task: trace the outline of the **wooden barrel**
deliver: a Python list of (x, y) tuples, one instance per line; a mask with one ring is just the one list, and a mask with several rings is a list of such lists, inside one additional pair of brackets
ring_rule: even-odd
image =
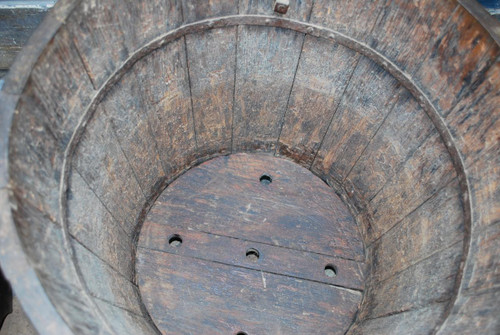
[(0, 257), (1, 265), (25, 311), (40, 334), (409, 334), (498, 334), (500, 327), (500, 243), (500, 68), (499, 25), (471, 0), (414, 1), (242, 0), (126, 1), (104, 0), (59, 0), (13, 65), (0, 94)]

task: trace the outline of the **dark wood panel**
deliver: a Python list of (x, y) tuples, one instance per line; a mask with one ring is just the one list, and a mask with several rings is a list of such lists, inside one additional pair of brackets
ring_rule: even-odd
[(330, 121), (338, 106), (346, 86), (359, 59), (359, 55), (353, 51), (342, 46), (329, 41), (311, 36), (306, 36), (286, 113), (284, 119), (277, 149), (280, 155), (291, 157), (303, 165), (309, 167), (313, 160), (324, 136)]
[(41, 5), (40, 8), (22, 8), (17, 7), (11, 8), (0, 8), (0, 69), (8, 69), (13, 62), (18, 53), (26, 43), (33, 32), (40, 23), (47, 12), (48, 8), (43, 8)]
[(500, 318), (498, 318), (498, 309), (500, 298), (500, 290), (497, 288), (496, 290), (486, 291), (481, 294), (473, 295), (475, 294), (465, 295), (461, 296), (454, 309), (448, 319), (446, 325), (441, 332), (445, 335), (451, 335), (459, 333), (468, 334), (474, 334), (478, 332), (478, 328), (481, 334), (489, 334), (493, 335), (497, 334), (500, 327)]
[(17, 205), (13, 212), (13, 215), (20, 238), (23, 243), (24, 250), (29, 258), (30, 264), (36, 272), (37, 278), (41, 283), (45, 292), (63, 320), (68, 323), (72, 330), (77, 333), (90, 334), (95, 333), (109, 334), (96, 319), (94, 312), (90, 307), (92, 304), (88, 296), (84, 295), (70, 255), (65, 248), (64, 233), (61, 228), (36, 207), (26, 201), (17, 200)]
[[(132, 278), (134, 273), (133, 262), (132, 226), (125, 221), (113, 218), (106, 208), (78, 173), (77, 171), (73, 170), (69, 178), (69, 190), (67, 196), (67, 224), (69, 233), (87, 248), (91, 250), (98, 256), (123, 275)], [(87, 210), (92, 207), (91, 211)]]
[(357, 160), (371, 140), (404, 91), (393, 77), (376, 64), (364, 56), (359, 62), (353, 74), (322, 143), (313, 165), (313, 170), (318, 171), (321, 175), (328, 174), (341, 181), (348, 175)]
[(200, 332), (207, 334), (234, 334), (241, 330), (251, 334), (325, 334), (343, 334), (349, 326), (360, 301), (361, 294), (327, 285), (245, 269), (188, 258), (143, 249), (138, 260), (139, 284), (144, 301), (153, 318), (163, 334), (170, 332), (181, 334)]
[(378, 281), (385, 279), (442, 249), (465, 239), (465, 223), (461, 199), (461, 191), (457, 181), (454, 181), (401, 221), (396, 230), (392, 229), (367, 248), (367, 254), (373, 254), (371, 278)]
[(237, 26), (223, 29), (216, 29), (197, 34), (187, 35), (186, 40), (188, 59), (188, 64), (193, 104), (193, 114), (198, 145), (198, 151), (201, 155), (217, 153), (227, 153), (232, 150), (232, 120), (235, 73)]
[[(305, 251), (363, 261), (363, 245), (354, 220), (346, 207), (332, 189), (306, 169), (288, 161), (265, 155), (238, 154), (215, 159), (205, 163), (189, 171), (171, 184), (160, 196), (148, 215), (148, 221), (201, 231)], [(269, 174), (272, 178), (272, 183), (264, 186), (258, 179), (264, 174)]]
[[(126, 224), (132, 229), (135, 225), (135, 221), (146, 200), (138, 182), (115, 136), (110, 123), (106, 123), (102, 116), (102, 111), (99, 107), (89, 123), (75, 152), (72, 164), (72, 169), (76, 169), (85, 181), (114, 217)], [(120, 197), (115, 196), (120, 193)]]
[(451, 109), (473, 89), (485, 79), (485, 73), (493, 64), (497, 63), (500, 56), (500, 47), (492, 39), (488, 32), (483, 28), (477, 25), (475, 20), (464, 8), (459, 7), (453, 14), (449, 22), (445, 27), (440, 27), (443, 31), (442, 36), (432, 44), (432, 51), (425, 57), (418, 60), (423, 65), (414, 73), (413, 78), (440, 110), (443, 116), (448, 115)]
[(348, 335), (355, 335), (378, 334), (391, 335), (399, 335), (408, 333), (409, 330), (416, 334), (430, 334), (441, 320), (446, 310), (447, 304), (445, 303), (436, 303), (424, 308), (400, 312), (377, 318), (367, 320), (354, 324)]
[(373, 215), (373, 222), (370, 233), (372, 236), (369, 240), (375, 239), (393, 226), (415, 209), (417, 208), (426, 200), (456, 177), (456, 171), (452, 163), (448, 152), (438, 135), (433, 135), (426, 140), (398, 172), (369, 202), (369, 206)]
[(185, 23), (189, 23), (198, 21), (214, 17), (230, 15), (234, 15), (238, 14), (238, 6), (236, 0), (187, 0), (182, 2), (182, 6), (184, 21)]
[(496, 222), (500, 222), (500, 182), (499, 178), (500, 174), (500, 144), (497, 144), (479, 160), (468, 168), (469, 173), (468, 176), (471, 187), (471, 200), (475, 210), (473, 216), (473, 224), (474, 228), (484, 227)]
[[(367, 267), (364, 263), (347, 260), (339, 258), (289, 249), (212, 234), (205, 233), (157, 223), (146, 222), (142, 229), (138, 246), (150, 249), (188, 257), (251, 269), (263, 271), (267, 273), (275, 273), (300, 279), (309, 280), (360, 290), (364, 289), (364, 273)], [(179, 235), (182, 239), (181, 247), (175, 247), (168, 244), (169, 236)], [(336, 274), (333, 278), (326, 275), (324, 269), (329, 263), (336, 268)], [(252, 249), (257, 250), (259, 257), (257, 261), (246, 257), (246, 252)]]
[(67, 30), (64, 26), (59, 29), (58, 33), (40, 56), (39, 62), (34, 66), (28, 83), (32, 88), (32, 92), (38, 100), (40, 104), (44, 106), (46, 112), (42, 116), (52, 128), (54, 134), (60, 141), (62, 146), (66, 146), (69, 141), (78, 122), (84, 111), (90, 103), (95, 93), (84, 66)]
[(463, 286), (470, 293), (485, 291), (494, 289), (498, 289), (498, 283), (500, 279), (500, 261), (497, 252), (500, 247), (500, 221), (490, 225), (478, 228), (473, 232), (473, 240), (470, 247), (470, 255), (468, 259), (470, 265), (464, 275)]
[[(145, 195), (148, 196), (156, 191), (158, 181), (159, 182), (166, 177), (163, 170), (162, 161), (159, 156), (148, 117), (147, 108), (141, 95), (143, 82), (137, 78), (134, 72), (128, 72), (112, 89), (106, 96), (100, 105), (104, 113), (96, 117), (102, 118), (103, 122), (111, 124), (110, 130), (117, 138), (119, 145), (131, 167), (135, 177), (139, 183)], [(141, 67), (142, 63), (137, 65)]]
[(304, 38), (304, 34), (280, 28), (271, 28), (255, 26), (239, 26), (238, 31), (238, 41), (235, 98), (233, 128), (233, 151), (258, 150), (269, 151), (274, 149), (281, 126), (280, 122), (285, 111)]
[[(460, 150), (463, 156), (465, 165), (469, 166), (489, 151), (499, 150), (498, 147), (500, 136), (500, 63), (499, 60), (484, 73), (484, 77), (482, 81), (478, 80), (472, 87), (464, 89), (463, 97), (456, 104), (446, 116), (446, 121), (456, 141), (457, 146)], [(488, 164), (485, 160), (482, 164)]]
[(64, 149), (54, 134), (54, 130), (51, 123), (47, 122), (44, 115), (49, 114), (32, 91), (32, 87), (28, 87), (16, 108), (17, 113), (13, 117), (11, 128), (11, 138), (9, 144), (9, 169), (10, 183), (13, 190), (20, 199), (25, 199), (30, 201), (50, 217), (52, 221), (56, 221), (59, 216), (59, 186)]
[[(94, 87), (99, 88), (105, 81), (128, 57), (132, 51), (127, 39), (128, 26), (126, 18), (131, 17), (124, 2), (108, 3), (110, 2), (99, 1), (90, 6), (82, 1), (75, 9), (69, 17), (66, 25), (68, 30), (73, 37), (73, 40)], [(104, 44), (108, 47), (103, 48)]]
[(79, 267), (84, 282), (89, 291), (92, 296), (110, 303), (114, 305), (128, 310), (138, 315), (142, 315), (141, 306), (141, 302), (137, 286), (100, 259), (86, 247), (73, 239), (72, 238), (71, 242), (76, 258), (75, 264)]
[(371, 38), (371, 32), (377, 21), (378, 16), (385, 8), (388, 1), (382, 0), (374, 0), (370, 1), (362, 0), (338, 1), (324, 0), (315, 0), (313, 9), (310, 20), (311, 23), (326, 27), (340, 32), (361, 41), (364, 41)]
[[(388, 1), (389, 5), (384, 9), (372, 31), (370, 45), (399, 66), (405, 72), (411, 75), (419, 68), (426, 63), (421, 61), (432, 51), (432, 44), (428, 41), (437, 41), (450, 18), (450, 14), (459, 6), (457, 1), (451, 0), (436, 1), (430, 0), (411, 1), (402, 0)], [(395, 36), (406, 36), (409, 38), (395, 38)]]
[(114, 330), (114, 334), (127, 334), (131, 333), (140, 334), (158, 334), (158, 332), (149, 319), (143, 316), (121, 308), (100, 299), (94, 299), (96, 304), (101, 312), (108, 317), (107, 319), (110, 326)]
[(351, 185), (363, 200), (371, 199), (393, 176), (431, 134), (438, 134), (433, 124), (418, 102), (406, 91), (397, 102), (394, 108), (364, 151), (347, 177), (347, 184)]
[(189, 80), (187, 70), (185, 47), (184, 39), (180, 38), (159, 49), (154, 51), (135, 65), (132, 70), (139, 84), (143, 113), (147, 114), (149, 124), (151, 128), (154, 143), (157, 147), (158, 154), (163, 166), (164, 171), (167, 176), (173, 176), (194, 160), (196, 149), (196, 139), (194, 129)]
[(454, 293), (455, 284), (462, 256), (463, 244), (461, 241), (452, 246), (427, 258), (422, 261), (387, 279), (381, 282), (373, 281), (367, 283), (364, 300), (366, 304), (359, 314), (359, 319), (374, 318), (392, 314), (398, 312), (424, 307), (436, 302), (442, 302), (450, 300)]

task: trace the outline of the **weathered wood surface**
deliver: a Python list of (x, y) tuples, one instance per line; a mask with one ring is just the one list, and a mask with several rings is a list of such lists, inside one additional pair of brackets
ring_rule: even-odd
[(8, 70), (18, 53), (26, 43), (35, 29), (40, 23), (47, 12), (48, 8), (41, 6), (38, 8), (20, 7), (22, 6), (9, 8), (2, 6), (0, 9), (0, 70)]
[[(389, 335), (399, 335), (408, 333), (417, 334), (430, 334), (435, 329), (435, 325), (438, 323), (445, 313), (447, 307), (445, 303), (436, 303), (426, 307), (413, 310), (405, 311), (401, 313), (391, 314), (377, 318), (366, 320), (355, 324), (347, 334), (352, 335), (380, 334)], [(421, 321), (425, 319), (425, 323)]]
[(456, 171), (452, 163), (448, 152), (442, 143), (441, 139), (438, 135), (433, 135), (426, 140), (405, 163), (403, 167), (392, 177), (370, 201), (368, 205), (373, 217), (370, 234), (368, 241), (375, 239), (398, 223), (410, 213), (417, 208), (434, 194), (445, 186), (456, 177)]
[[(391, 229), (367, 248), (367, 254), (373, 254), (371, 278), (377, 281), (384, 280), (397, 273), (456, 243), (464, 239), (464, 220), (462, 212), (462, 204), (460, 198), (460, 189), (457, 181), (454, 181), (433, 196), (400, 222), (397, 229)], [(441, 271), (437, 267), (434, 271)]]
[[(223, 264), (263, 271), (267, 273), (275, 273), (303, 280), (309, 280), (327, 284), (331, 284), (357, 290), (364, 290), (364, 275), (367, 266), (363, 263), (335, 257), (292, 249), (278, 247), (267, 244), (185, 229), (170, 225), (153, 223), (148, 221), (142, 229), (139, 243), (139, 247), (207, 261), (212, 261)], [(177, 248), (168, 245), (169, 238), (176, 234), (182, 237), (182, 248)], [(258, 262), (249, 261), (246, 257), (246, 252), (251, 249), (256, 249), (260, 256)], [(332, 277), (325, 276), (324, 269), (327, 264), (333, 264), (337, 270), (336, 276)]]
[(319, 0), (315, 0), (310, 20), (311, 23), (326, 27), (337, 31), (362, 41), (371, 37), (371, 32), (375, 25), (380, 14), (387, 5), (387, 1), (381, 0), (368, 1), (362, 0), (341, 1)]
[(279, 28), (268, 28), (253, 26), (239, 26), (238, 31), (238, 41), (236, 71), (236, 80), (233, 122), (233, 151), (260, 150), (267, 151), (275, 149), (276, 142), (280, 129), (280, 122), (285, 111), (300, 53), (305, 36), (296, 32)]
[(142, 103), (140, 111), (147, 115), (148, 121), (154, 141), (151, 145), (156, 145), (158, 156), (162, 163), (165, 175), (171, 177), (184, 170), (194, 160), (196, 151), (196, 140), (192, 110), (190, 88), (186, 62), (185, 41), (181, 38), (153, 52), (136, 64), (132, 69), (135, 78), (139, 83), (139, 98)]
[[(141, 94), (143, 90), (142, 87), (144, 84), (143, 77), (137, 76), (135, 72), (131, 71), (124, 76), (113, 88), (106, 96), (101, 103), (103, 115), (95, 116), (103, 119), (105, 123), (110, 124), (109, 132), (115, 136), (123, 153), (133, 172), (134, 177), (136, 178), (143, 192), (146, 196), (154, 192), (157, 187), (157, 183), (166, 177), (153, 133), (151, 123), (148, 117), (149, 108), (145, 107), (144, 98)], [(139, 62), (136, 66), (140, 68), (144, 64)]]
[[(83, 179), (77, 171), (73, 171), (70, 178), (70, 190), (68, 193), (68, 204), (67, 223), (68, 231), (71, 236), (106, 262), (124, 276), (132, 279), (134, 274), (133, 263), (133, 253), (132, 232), (130, 227), (123, 221), (118, 218), (113, 217), (106, 207)], [(92, 211), (85, 210), (92, 207)]]
[(82, 289), (70, 255), (65, 249), (65, 245), (62, 228), (50, 219), (47, 215), (31, 204), (25, 201), (17, 201), (18, 206), (13, 214), (21, 240), (25, 242), (24, 249), (30, 258), (31, 263), (36, 271), (45, 292), (52, 301), (57, 301), (55, 308), (64, 320), (71, 320), (70, 328), (76, 333), (89, 334), (101, 333), (106, 335), (110, 334), (94, 316), (94, 311), (89, 297), (85, 295)]
[[(363, 245), (355, 222), (347, 208), (333, 191), (328, 186), (306, 169), (288, 161), (265, 155), (257, 155), (237, 154), (212, 160), (195, 169), (189, 171), (181, 178), (175, 181), (160, 195), (148, 216), (148, 222), (163, 224), (167, 224), (171, 227), (189, 228), (215, 234), (305, 251), (363, 261)], [(258, 179), (265, 173), (272, 175), (273, 183), (263, 186)]]
[(182, 2), (182, 9), (183, 17), (186, 23), (196, 22), (197, 21), (213, 17), (238, 14), (238, 6), (236, 0), (187, 0)]
[[(459, 217), (457, 174), (439, 134), (447, 128), (434, 129), (412, 99), (403, 91), (384, 121), (370, 119), (370, 127), (361, 128), (362, 120), (355, 117), (340, 130), (356, 128), (361, 141), (355, 135), (339, 158), (343, 174), (318, 171), (326, 180), (341, 179), (358, 210), (369, 199), (370, 211), (375, 220), (364, 227), (376, 253), (387, 257), (376, 259), (380, 272), (372, 272), (376, 281), (383, 285), (368, 305), (372, 314), (353, 327), (354, 333), (405, 333), (410, 329), (416, 333), (428, 333), (448, 317), (449, 307), (443, 306), (454, 299), (449, 286), (457, 271), (443, 266), (450, 276), (425, 296), (423, 286), (433, 287), (432, 272), (421, 266), (432, 257), (445, 254), (441, 247), (447, 248), (456, 239), (457, 250), (462, 238), (461, 222), (466, 219), (463, 234), (472, 238), (464, 276), (455, 307), (439, 333), (497, 333), (498, 323), (498, 122), (499, 48), (483, 28), (455, 1), (315, 1), (310, 21), (338, 30), (367, 43), (410, 75), (406, 84), (417, 85), (437, 108), (438, 116), (432, 110), (425, 111), (448, 126), (454, 141), (446, 144), (455, 147), (464, 159), (472, 200), (472, 225), (470, 228), (466, 218)], [(96, 92), (130, 55), (150, 40), (183, 23), (237, 12), (277, 16), (264, 1), (111, 2), (78, 2), (77, 9), (68, 17), (75, 4), (63, 0), (21, 56), (12, 75), (7, 78), (3, 102), (0, 177), (2, 189), (8, 180), (17, 200), (11, 202), (25, 203), (37, 210), (25, 212), (33, 224), (47, 219), (56, 225), (59, 217), (58, 201), (62, 154), (82, 111)], [(83, 172), (91, 189), (79, 190), (79, 222), (91, 222), (97, 231), (88, 234), (72, 223), (70, 233), (91, 249), (99, 243), (92, 239), (101, 233), (110, 235), (98, 241), (111, 241), (127, 220), (135, 222), (150, 189), (161, 186), (153, 182), (156, 175), (169, 180), (189, 167), (197, 158), (196, 130), (214, 126), (201, 117), (197, 127), (196, 111), (189, 108), (197, 97), (190, 73), (185, 72), (190, 59), (189, 49), (186, 55), (183, 36), (177, 54), (165, 51), (169, 45), (140, 60), (132, 68), (132, 73), (116, 86), (122, 91), (130, 77), (138, 76), (138, 84), (122, 94), (137, 95), (138, 103), (143, 104), (144, 114), (114, 114), (112, 107), (98, 110), (95, 117), (101, 121), (90, 120), (87, 139), (88, 158), (95, 154), (92, 150), (102, 148), (107, 142), (96, 136), (95, 122), (107, 124), (112, 115), (122, 115), (123, 119), (116, 118), (114, 128), (117, 145), (112, 145), (109, 157), (98, 150), (96, 164), (88, 164)], [(276, 41), (276, 32), (282, 28), (249, 27), (227, 28), (242, 31), (260, 30), (259, 34), (247, 34), (246, 46), (240, 40), (235, 51), (237, 63), (245, 61), (246, 52), (258, 61), (236, 65), (236, 93), (240, 92), (241, 103), (234, 106), (237, 150), (272, 149), (292, 107), (299, 104), (289, 95), (300, 83), (301, 65), (306, 62), (307, 48), (302, 49), (303, 34), (285, 30), (281, 34), (290, 40), (294, 34), (299, 42), (284, 43), (291, 48), (284, 54), (265, 45)], [(82, 287), (41, 276), (50, 298), (68, 324), (82, 332), (95, 333), (103, 329), (97, 314), (91, 312), (92, 303), (80, 297)], [(141, 317), (122, 308), (127, 303), (118, 296), (98, 295), (97, 282), (89, 282), (103, 314), (106, 315), (117, 333), (155, 333)], [(56, 233), (34, 229), (32, 233), (20, 235), (36, 261), (40, 237), (55, 250), (46, 257), (55, 257), (64, 244), (59, 226)], [(311, 1), (291, 1), (288, 17), (307, 21)], [(316, 119), (318, 127), (324, 127), (325, 112), (330, 118), (331, 108), (325, 108), (315, 116), (304, 103), (300, 122)], [(109, 256), (115, 246), (102, 244), (100, 249), (91, 250), (115, 269), (128, 267), (114, 263), (116, 258)], [(415, 285), (414, 302), (390, 287), (400, 279), (399, 286)], [(287, 137), (293, 143), (316, 146), (316, 135), (308, 138), (306, 133)], [(4, 121), (10, 124), (17, 98), (23, 91), (12, 133)], [(48, 262), (57, 271), (71, 268), (71, 262)], [(10, 176), (7, 176), (7, 136), (10, 134)], [(428, 281), (416, 283), (407, 276), (429, 275)], [(113, 276), (114, 270), (96, 265), (99, 273)], [(230, 100), (226, 88), (218, 96), (222, 103)], [(295, 155), (308, 164), (311, 153)], [(247, 65), (250, 76), (239, 76), (237, 73)], [(254, 106), (255, 112), (244, 114), (241, 107)], [(152, 135), (148, 137), (143, 119), (145, 115)], [(280, 26), (284, 22), (271, 20), (265, 24)], [(154, 147), (147, 147), (146, 137), (154, 140)], [(271, 109), (261, 102), (275, 100)], [(126, 181), (127, 185), (114, 185), (113, 181)], [(456, 259), (450, 256), (450, 266), (456, 266)], [(157, 159), (147, 160), (156, 150)], [(424, 217), (431, 210), (437, 217)], [(97, 225), (98, 220), (114, 226)], [(66, 22), (51, 39), (61, 22)], [(267, 56), (260, 57), (259, 49), (264, 50)], [(446, 224), (446, 212), (453, 213)], [(304, 46), (314, 37), (306, 36)], [(353, 79), (366, 74), (358, 71)], [(129, 204), (121, 208), (118, 200)], [(207, 71), (206, 76), (214, 75), (215, 71)], [(137, 105), (123, 104), (124, 109)], [(138, 129), (127, 123), (138, 123)], [(1, 209), (10, 212), (8, 204)], [(113, 283), (113, 277), (102, 282)], [(229, 70), (222, 78), (230, 78)], [(214, 110), (229, 110), (229, 106)]]
[[(235, 81), (235, 74), (237, 27), (231, 27), (222, 29), (215, 29), (203, 33), (186, 36), (186, 43), (191, 93), (193, 105), (193, 115), (198, 149), (201, 154), (227, 153), (232, 151), (232, 140), (233, 104)], [(206, 50), (214, 51), (206, 55)]]
[[(366, 267), (356, 225), (345, 206), (329, 187), (307, 170), (291, 162), (273, 156), (237, 154), (211, 160), (189, 171), (171, 184), (161, 195), (146, 218), (139, 240), (137, 268), (140, 289), (146, 305), (156, 323), (162, 332), (190, 333), (196, 328), (204, 333), (211, 334), (242, 330), (249, 333), (276, 333), (285, 332), (295, 334), (344, 333), (360, 301)], [(264, 173), (270, 176), (272, 183), (264, 184), (259, 180)], [(182, 241), (180, 245), (170, 244), (173, 235)], [(247, 257), (248, 250), (255, 250), (259, 255), (253, 258)], [(336, 274), (324, 272), (327, 266), (333, 266)]]
[(368, 282), (365, 294), (365, 304), (364, 308), (360, 310), (359, 319), (362, 320), (366, 318), (375, 318), (400, 312), (424, 307), (436, 302), (450, 301), (454, 294), (454, 289), (463, 251), (463, 243), (460, 241), (440, 252), (435, 253), (430, 256), (400, 272), (395, 273), (393, 276), (380, 281), (372, 278), (373, 282)]
[(359, 59), (359, 54), (342, 46), (325, 40), (306, 35), (287, 108), (282, 124), (282, 129), (279, 136), (277, 152), (281, 155), (291, 157), (296, 161), (305, 166), (310, 166), (318, 150), (333, 116), (339, 104), (346, 86)]
[[(78, 146), (72, 168), (76, 170), (109, 211), (115, 217), (127, 232), (132, 232), (135, 226), (135, 222), (146, 200), (138, 182), (124, 154), (112, 129), (112, 125), (100, 117), (94, 117), (89, 124), (87, 130)], [(127, 183), (122, 183), (123, 179), (127, 179)], [(119, 199), (114, 194), (120, 194)], [(103, 113), (98, 109), (96, 113)]]
[(313, 170), (323, 175), (327, 174), (342, 182), (350, 171), (370, 141), (393, 108), (403, 91), (395, 79), (379, 66), (367, 58), (362, 57), (356, 67), (342, 98), (340, 104), (334, 114), (320, 148), (313, 163)]
[(250, 270), (153, 251), (144, 250), (138, 260), (140, 275), (139, 283), (144, 301), (157, 325), (163, 333), (188, 334), (201, 331), (205, 334), (235, 333), (239, 331), (244, 331), (250, 334), (322, 334), (326, 331), (330, 334), (343, 334), (349, 326), (361, 297), (360, 293), (341, 289), (326, 285), (258, 271)]

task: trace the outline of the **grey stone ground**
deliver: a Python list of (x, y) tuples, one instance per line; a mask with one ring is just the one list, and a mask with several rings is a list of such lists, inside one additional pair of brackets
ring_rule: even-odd
[(29, 320), (25, 314), (18, 300), (14, 296), (13, 303), (13, 312), (7, 316), (0, 331), (0, 335), (36, 335), (37, 333), (31, 324)]

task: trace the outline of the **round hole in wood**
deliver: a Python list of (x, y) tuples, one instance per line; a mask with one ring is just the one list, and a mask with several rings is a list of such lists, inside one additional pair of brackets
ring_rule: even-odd
[(336, 267), (331, 264), (327, 264), (329, 265), (326, 265), (324, 271), (326, 276), (331, 277), (331, 278), (336, 277), (337, 273), (337, 271)]
[(266, 173), (262, 175), (259, 179), (261, 183), (261, 184), (266, 185), (268, 185), (272, 183), (272, 178), (268, 173), (267, 175)]
[(183, 242), (181, 236), (177, 234), (175, 234), (170, 236), (168, 241), (169, 245), (173, 247), (177, 247), (181, 246), (182, 242)]
[(260, 254), (258, 250), (253, 248), (251, 248), (246, 251), (246, 258), (251, 261), (254, 262), (255, 262), (260, 258)]

